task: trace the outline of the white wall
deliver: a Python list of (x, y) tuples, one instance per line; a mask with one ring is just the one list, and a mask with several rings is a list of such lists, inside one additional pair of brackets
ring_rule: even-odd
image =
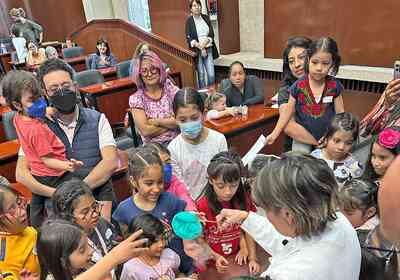
[(240, 52), (253, 52), (264, 53), (264, 0), (239, 0), (239, 9), (240, 31)]
[(93, 19), (108, 19), (113, 18), (115, 17), (114, 12), (113, 5), (111, 0), (82, 0), (83, 3), (86, 20), (89, 21)]

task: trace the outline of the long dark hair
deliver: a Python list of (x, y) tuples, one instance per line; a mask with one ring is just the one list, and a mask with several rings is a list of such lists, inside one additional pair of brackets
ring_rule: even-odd
[(110, 56), (111, 52), (110, 47), (108, 41), (103, 38), (101, 38), (97, 41), (96, 46), (96, 53), (99, 57), (100, 53), (99, 50), (97, 48), (98, 45), (103, 44), (105, 45), (107, 49), (106, 54), (106, 56)]
[(312, 40), (306, 37), (300, 36), (296, 36), (288, 39), (286, 46), (283, 52), (283, 85), (286, 86), (291, 86), (297, 79), (292, 73), (289, 66), (289, 57), (288, 59), (289, 54), (293, 47), (294, 48), (303, 48), (306, 50), (308, 49), (312, 41)]
[(70, 222), (63, 220), (49, 220), (43, 224), (38, 234), (37, 245), (36, 245), (38, 254), (39, 262), (41, 266), (41, 279), (46, 279), (47, 274), (51, 274), (55, 280), (72, 280), (74, 276), (71, 270), (71, 265), (68, 257), (77, 249), (84, 234), (83, 230), (78, 226)]
[[(224, 182), (230, 183), (240, 181), (239, 186), (235, 194), (230, 201), (233, 207), (236, 209), (246, 210), (247, 206), (246, 196), (246, 192), (245, 187), (242, 181), (241, 172), (242, 167), (238, 164), (236, 159), (238, 155), (234, 152), (230, 151), (225, 151), (217, 154), (211, 159), (210, 163), (207, 168), (208, 179), (216, 179), (221, 177)], [(212, 210), (214, 214), (218, 214), (223, 208), (221, 204), (218, 200), (213, 187), (209, 180), (204, 190), (204, 195), (208, 200), (210, 209)]]
[(200, 112), (204, 113), (205, 108), (204, 101), (201, 96), (199, 92), (192, 88), (187, 87), (182, 89), (177, 92), (174, 98), (173, 105), (173, 109), (175, 116), (180, 107), (186, 107), (190, 105), (195, 105)]
[(332, 65), (331, 69), (330, 74), (334, 76), (336, 75), (339, 69), (339, 67), (341, 63), (341, 57), (339, 54), (339, 52), (337, 44), (335, 40), (329, 37), (322, 37), (312, 42), (310, 46), (307, 50), (307, 55), (304, 67), (306, 73), (309, 73), (309, 66), (310, 60), (313, 55), (319, 51), (330, 53), (332, 57)]
[(147, 246), (151, 246), (154, 243), (158, 241), (161, 236), (162, 238), (165, 232), (165, 227), (163, 223), (157, 218), (151, 214), (147, 213), (138, 216), (133, 219), (129, 225), (128, 229), (129, 233), (133, 233), (141, 229), (143, 232), (140, 238), (144, 238), (148, 239)]

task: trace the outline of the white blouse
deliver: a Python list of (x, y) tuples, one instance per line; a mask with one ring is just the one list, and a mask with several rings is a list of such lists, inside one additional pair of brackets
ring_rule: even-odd
[[(210, 29), (206, 22), (202, 17), (202, 16), (197, 17), (193, 16), (194, 21), (197, 33), (198, 38), (198, 42), (201, 43), (204, 41), (209, 40), (209, 42), (206, 47), (208, 47), (212, 46), (212, 40), (209, 36)], [(192, 45), (193, 47), (193, 43), (191, 43)]]
[(249, 216), (243, 223), (241, 227), (253, 237), (258, 244), (272, 256), (269, 268), (261, 275), (264, 277), (268, 275), (272, 280), (344, 280), (358, 280), (359, 276), (361, 259), (361, 251), (356, 232), (343, 214), (338, 212), (336, 221), (328, 223), (327, 227), (322, 234), (306, 239), (302, 237), (291, 238), (281, 235), (274, 227), (267, 218), (250, 212)]

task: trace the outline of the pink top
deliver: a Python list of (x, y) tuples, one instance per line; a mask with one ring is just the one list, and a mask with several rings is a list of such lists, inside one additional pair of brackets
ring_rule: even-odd
[(67, 161), (65, 148), (62, 142), (48, 127), (44, 122), (38, 119), (23, 117), (18, 114), (16, 114), (14, 118), (14, 124), (18, 137), (19, 143), (20, 143), (31, 170), (31, 173), (36, 176), (61, 176), (65, 171), (48, 168), (40, 158), (45, 156), (64, 161)]
[(174, 175), (173, 175), (171, 179), (171, 182), (169, 186), (167, 186), (166, 191), (173, 194), (180, 199), (186, 202), (186, 206), (185, 210), (190, 211), (197, 211), (197, 208), (193, 200), (189, 194), (188, 191), (187, 186)]
[[(168, 79), (167, 79), (164, 86), (161, 97), (160, 99), (154, 99), (146, 94), (146, 91), (139, 89), (129, 97), (129, 104), (130, 108), (143, 110), (147, 118), (148, 119), (165, 118), (169, 118), (174, 116), (172, 106), (174, 98), (176, 93), (179, 89)], [(148, 136), (142, 136), (143, 142), (146, 143), (153, 142), (162, 143), (169, 142), (176, 137), (178, 133), (177, 129), (171, 129), (157, 136), (152, 137)]]

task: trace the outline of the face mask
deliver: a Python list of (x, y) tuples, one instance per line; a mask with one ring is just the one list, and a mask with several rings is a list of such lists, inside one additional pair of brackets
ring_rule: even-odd
[(201, 119), (200, 120), (183, 123), (180, 123), (179, 126), (182, 134), (186, 137), (190, 139), (194, 139), (198, 137), (202, 130), (203, 126)]
[(39, 97), (27, 110), (27, 115), (32, 118), (44, 118), (46, 114), (46, 111), (47, 103), (44, 97)]
[(56, 91), (53, 96), (50, 97), (50, 101), (51, 103), (60, 113), (65, 114), (69, 114), (73, 112), (74, 112), (76, 104), (77, 104), (77, 99), (76, 92), (69, 89), (61, 89), (57, 91)]
[(164, 164), (164, 184), (165, 182), (168, 186), (171, 182), (172, 176), (172, 166), (169, 162), (168, 164)]

